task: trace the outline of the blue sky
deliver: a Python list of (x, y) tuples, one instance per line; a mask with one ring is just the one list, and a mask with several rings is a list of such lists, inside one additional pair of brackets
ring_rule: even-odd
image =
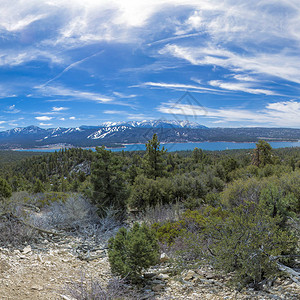
[(0, 8), (0, 128), (4, 130), (20, 126), (36, 125), (44, 128), (53, 127), (73, 127), (83, 125), (98, 125), (104, 122), (152, 119), (171, 119), (195, 121), (210, 127), (262, 126), (267, 127), (300, 127), (300, 11), (299, 0), (267, 0), (263, 1), (233, 0), (155, 0), (149, 1), (109, 0), (1, 0)]

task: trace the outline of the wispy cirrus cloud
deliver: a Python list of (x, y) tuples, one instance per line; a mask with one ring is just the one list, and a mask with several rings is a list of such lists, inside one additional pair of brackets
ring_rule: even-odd
[(120, 98), (134, 98), (138, 95), (133, 94), (127, 95), (123, 93), (119, 92), (113, 92), (114, 95)]
[(213, 81), (209, 81), (209, 83), (211, 86), (218, 87), (222, 89), (233, 91), (241, 91), (247, 93), (254, 94), (273, 95), (278, 95), (278, 94), (270, 90), (269, 90), (258, 88), (251, 87), (251, 84), (247, 83), (232, 82), (228, 82), (217, 80), (211, 80)]
[(21, 112), (21, 110), (17, 109), (15, 105), (15, 104), (8, 106), (6, 110), (3, 112), (11, 114), (16, 114)]
[[(300, 9), (298, 0), (259, 0), (254, 2), (241, 0), (157, 0), (150, 1), (120, 0), (52, 0), (48, 1), (32, 0), (2, 0), (0, 14), (0, 73), (5, 82), (0, 90), (0, 98), (4, 99), (2, 111), (15, 103), (21, 114), (32, 114), (37, 110), (36, 115), (53, 117), (53, 123), (58, 120), (57, 115), (69, 121), (69, 114), (64, 110), (54, 110), (45, 106), (46, 101), (69, 102), (60, 107), (69, 106), (73, 114), (88, 121), (89, 110), (96, 111), (103, 104), (109, 104), (109, 111), (125, 111), (119, 117), (130, 118), (141, 117), (146, 110), (152, 110), (162, 102), (168, 91), (172, 91), (172, 97), (180, 97), (181, 92), (188, 90), (197, 93), (206, 93), (215, 108), (217, 103), (226, 103), (226, 109), (220, 108), (225, 115), (230, 109), (237, 122), (245, 110), (236, 109), (236, 102), (240, 107), (253, 100), (262, 100), (271, 104), (281, 95), (283, 104), (292, 98), (298, 99), (300, 85)], [(260, 112), (258, 116), (278, 118), (280, 113), (265, 104), (265, 110), (273, 113)], [(84, 108), (74, 102), (90, 102)], [(220, 120), (211, 118), (215, 122), (230, 121), (220, 116)], [(105, 113), (107, 117), (115, 118), (114, 114)], [(18, 94), (18, 102), (11, 98)], [(135, 87), (134, 92), (129, 91), (131, 87)], [(23, 101), (28, 101), (28, 105), (23, 105)], [(217, 111), (209, 111), (217, 116)], [(134, 109), (137, 113), (129, 115)], [(120, 109), (119, 105), (128, 106)]]
[[(38, 90), (39, 94), (40, 93), (47, 96), (55, 97), (56, 96), (64, 97), (68, 98), (63, 100), (70, 100), (95, 101), (100, 103), (104, 103), (113, 101), (114, 99), (110, 97), (102, 95), (97, 93), (68, 88), (60, 86), (39, 86), (35, 88)], [(53, 102), (58, 101), (56, 100), (47, 100)]]
[(124, 111), (110, 110), (106, 110), (102, 113), (106, 114), (110, 114), (112, 115), (119, 114), (126, 114), (126, 112)]
[(232, 71), (245, 73), (248, 72), (253, 72), (267, 75), (271, 77), (276, 77), (293, 82), (300, 83), (300, 69), (296, 66), (300, 65), (300, 60), (299, 56), (296, 52), (284, 50), (274, 53), (253, 53), (243, 54), (234, 52), (214, 45), (210, 45), (206, 47), (186, 47), (173, 44), (169, 44), (160, 51), (161, 54), (167, 54), (187, 61), (194, 65), (202, 66), (207, 65), (218, 66)]
[(161, 105), (157, 108), (158, 111), (165, 114), (183, 116), (198, 116), (203, 118), (212, 119), (214, 124), (218, 124), (222, 123), (230, 126), (236, 126), (236, 124), (250, 124), (255, 126), (290, 127), (300, 127), (300, 102), (292, 100), (289, 101), (276, 102), (267, 104), (263, 109), (254, 110), (252, 109), (236, 109), (231, 107), (227, 108), (214, 109), (205, 107), (205, 111), (201, 106), (168, 102)]
[[(155, 82), (146, 82), (136, 86), (138, 87), (147, 87), (162, 88), (178, 90), (188, 90), (208, 92), (220, 92), (220, 90), (204, 87), (205, 86), (187, 84), (175, 83)], [(131, 86), (134, 87), (136, 87), (135, 86)]]

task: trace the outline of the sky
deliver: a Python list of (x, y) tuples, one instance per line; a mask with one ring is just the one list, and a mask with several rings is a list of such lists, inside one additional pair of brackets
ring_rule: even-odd
[(62, 127), (76, 127), (82, 125), (98, 125), (104, 122), (150, 120), (154, 119), (173, 120), (186, 120), (210, 127), (285, 127), (300, 128), (300, 0), (150, 0), (0, 0), (0, 130), (35, 125), (43, 128)]

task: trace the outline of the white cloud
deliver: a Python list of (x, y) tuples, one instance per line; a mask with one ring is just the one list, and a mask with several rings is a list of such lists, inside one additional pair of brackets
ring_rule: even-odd
[(15, 114), (21, 112), (20, 110), (15, 107), (15, 105), (12, 105), (8, 107), (7, 110), (3, 111), (6, 113)]
[[(55, 0), (43, 1), (37, 0), (17, 1), (3, 0), (1, 4), (0, 19), (0, 36), (17, 39), (22, 47), (14, 48), (0, 52), (0, 65), (18, 65), (31, 60), (42, 59), (58, 64), (66, 64), (69, 60), (61, 55), (61, 49), (67, 49), (97, 43), (102, 40), (125, 43), (156, 44), (152, 39), (156, 32), (170, 32), (169, 36), (159, 41), (166, 43), (189, 37), (192, 39), (182, 45), (168, 44), (160, 54), (171, 54), (176, 57), (184, 59), (195, 65), (215, 65), (235, 70), (248, 71), (275, 76), (300, 83), (299, 59), (300, 29), (300, 17), (299, 0), (282, 1), (270, 0), (259, 1), (254, 4), (250, 1), (238, 0), (155, 0), (149, 1), (125, 0), (103, 0), (99, 1), (91, 0)], [(65, 72), (83, 61), (79, 60), (70, 64), (60, 73), (51, 79), (50, 82), (58, 78)], [(198, 40), (191, 37), (204, 35), (209, 44), (199, 46)], [(50, 23), (52, 27), (48, 35), (38, 34), (39, 28), (45, 28)], [(164, 18), (167, 10), (171, 16)], [(233, 49), (240, 48), (239, 55)]]
[[(145, 120), (145, 115), (143, 114), (127, 114), (127, 119), (132, 120)], [(151, 119), (153, 118), (148, 118)]]
[(300, 65), (300, 58), (298, 54), (291, 51), (284, 50), (274, 53), (263, 53), (239, 54), (217, 46), (211, 45), (207, 47), (185, 47), (173, 44), (174, 45), (169, 44), (160, 51), (161, 54), (166, 54), (189, 61), (192, 65), (213, 65), (225, 68), (237, 72), (254, 72), (260, 74), (265, 74), (271, 77), (275, 76), (290, 81), (300, 83), (300, 70), (297, 65)]
[(218, 80), (214, 80), (208, 81), (210, 85), (221, 89), (208, 88), (200, 85), (202, 81), (197, 79), (193, 78), (191, 79), (199, 84), (199, 85), (184, 84), (178, 83), (151, 82), (145, 82), (138, 87), (148, 86), (156, 88), (162, 88), (178, 90), (184, 91), (187, 90), (193, 90), (193, 92), (200, 92), (205, 93), (203, 92), (216, 93), (218, 94), (226, 91), (223, 90), (232, 91), (241, 91), (247, 93), (253, 94), (274, 95), (278, 95), (278, 94), (270, 90), (258, 88), (252, 86), (248, 83), (225, 82)]
[(16, 66), (21, 65), (27, 62), (36, 60), (49, 61), (49, 62), (59, 64), (63, 63), (63, 57), (61, 57), (55, 53), (56, 51), (50, 52), (52, 51), (46, 50), (39, 50), (32, 47), (25, 47), (18, 50), (14, 49), (10, 49), (10, 51), (0, 51), (0, 66)]
[(18, 31), (22, 30), (34, 22), (42, 19), (46, 16), (45, 14), (42, 14), (38, 15), (31, 15), (23, 16), (25, 17), (20, 19), (15, 23), (12, 19), (10, 20), (6, 19), (4, 20), (0, 20), (2, 21), (1, 24), (7, 31)]
[(118, 92), (113, 92), (114, 95), (120, 98), (135, 98), (136, 96), (137, 95), (133, 94), (128, 95)]
[[(44, 95), (49, 96), (57, 96), (66, 97), (78, 100), (87, 100), (105, 103), (113, 101), (113, 98), (96, 93), (70, 89), (60, 86), (39, 86), (35, 88)], [(56, 100), (48, 100), (51, 101), (58, 101)]]
[(63, 117), (62, 118), (58, 118), (60, 119), (58, 120), (65, 121), (65, 118)]
[(66, 107), (52, 107), (52, 111), (55, 112), (59, 112), (64, 111), (70, 109)]
[(254, 82), (258, 81), (256, 79), (248, 75), (242, 74), (235, 74), (237, 75), (233, 75), (233, 78), (240, 81)]
[(34, 118), (40, 121), (48, 121), (52, 119), (53, 119), (53, 117), (43, 116), (39, 116), (41, 117), (36, 117)]
[(257, 88), (253, 88), (248, 85), (250, 84), (241, 83), (227, 82), (223, 82), (219, 80), (213, 80), (209, 82), (210, 85), (221, 88), (222, 89), (234, 91), (241, 91), (246, 93), (255, 94), (273, 95), (277, 95), (274, 92), (269, 90)]
[(198, 91), (205, 91), (216, 92), (220, 92), (219, 90), (208, 88), (198, 85), (183, 84), (177, 83), (173, 83), (155, 82), (146, 82), (138, 86), (140, 87), (143, 86), (147, 86), (159, 88), (163, 88), (179, 90), (185, 90), (190, 89)]
[(52, 126), (54, 124), (47, 123), (49, 124), (43, 123), (39, 123), (40, 126)]
[(2, 124), (6, 123), (6, 121), (0, 121), (0, 124)]
[(76, 117), (72, 116), (68, 118), (71, 120), (76, 120)]
[(207, 108), (203, 109), (202, 107), (195, 105), (168, 103), (164, 103), (156, 109), (161, 113), (184, 116), (197, 116), (210, 119), (213, 119), (213, 123), (222, 123), (233, 124), (236, 122), (240, 123), (245, 122), (248, 124), (256, 126), (289, 127), (300, 127), (300, 102), (289, 100), (291, 101), (276, 102), (268, 104), (263, 109), (253, 110), (246, 109), (224, 108), (217, 109)]
[(123, 111), (111, 110), (107, 110), (102, 113), (107, 114), (125, 114), (127, 113)]

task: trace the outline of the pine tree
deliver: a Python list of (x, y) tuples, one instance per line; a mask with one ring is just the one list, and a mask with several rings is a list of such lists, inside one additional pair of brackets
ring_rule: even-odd
[(104, 149), (104, 147), (100, 148), (96, 147), (97, 155), (97, 159), (92, 168), (91, 180), (93, 187), (93, 202), (98, 208), (99, 215), (103, 215), (108, 207), (112, 207), (120, 212), (120, 216), (122, 216), (126, 209), (125, 203), (128, 197), (128, 192), (124, 177), (121, 171), (121, 165), (116, 155), (111, 152)]
[(154, 134), (151, 140), (150, 139), (146, 145), (146, 154), (144, 157), (144, 169), (145, 175), (149, 178), (156, 180), (157, 177), (162, 177), (164, 172), (165, 166), (163, 162), (163, 156), (166, 152), (165, 148), (160, 149), (160, 143), (156, 134)]
[(267, 164), (271, 164), (273, 163), (272, 156), (272, 148), (270, 144), (263, 140), (259, 140), (257, 144), (256, 142), (256, 147), (254, 150), (252, 160), (252, 164), (256, 166), (261, 167), (265, 166)]
[(12, 191), (11, 187), (6, 180), (0, 177), (0, 200), (1, 200), (11, 197), (12, 193)]

